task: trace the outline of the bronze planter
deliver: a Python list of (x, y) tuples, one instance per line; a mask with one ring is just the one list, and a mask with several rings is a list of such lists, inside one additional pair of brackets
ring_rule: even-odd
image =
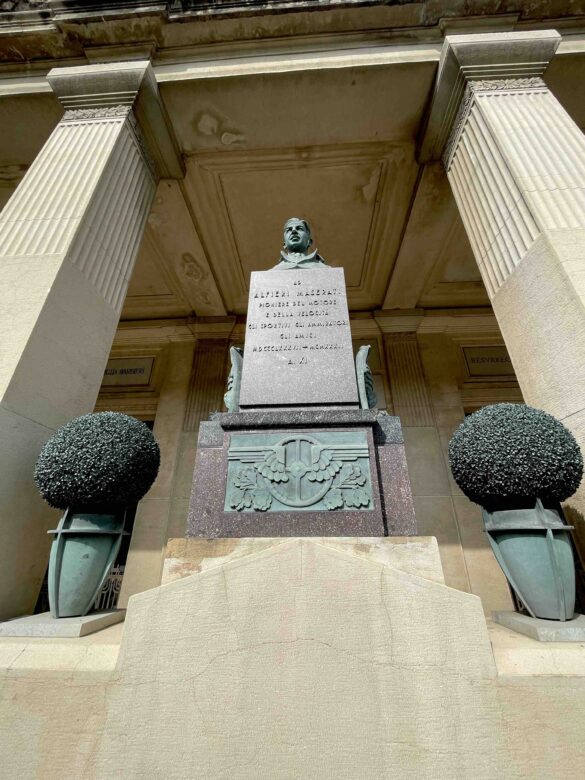
[(575, 594), (575, 567), (569, 531), (573, 528), (564, 523), (561, 513), (544, 507), (538, 499), (533, 509), (517, 509), (489, 512), (482, 508), (484, 527), (495, 555), (509, 583), (532, 617), (564, 621), (574, 618)]
[(55, 530), (48, 532), (54, 536), (50, 554), (48, 578), (49, 603), (52, 616), (56, 618), (82, 616), (90, 612), (103, 583), (116, 559), (123, 535), (127, 535), (124, 530), (125, 512), (105, 512), (101, 513), (79, 512), (67, 509)]

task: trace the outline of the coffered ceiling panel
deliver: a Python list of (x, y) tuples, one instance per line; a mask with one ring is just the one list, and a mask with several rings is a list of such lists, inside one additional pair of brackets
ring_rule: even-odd
[(221, 316), (227, 314), (224, 305), (200, 238), (192, 208), (185, 195), (182, 183), (172, 180), (165, 180), (160, 182), (149, 218), (149, 226), (165, 259), (166, 268), (176, 281), (194, 313), (199, 316)]
[(126, 319), (185, 316), (191, 313), (190, 308), (181, 291), (180, 286), (167, 269), (167, 265), (149, 225), (147, 225), (130, 281), (126, 298), (122, 313), (122, 319)]
[[(327, 246), (336, 255), (324, 257), (329, 264), (346, 268), (346, 284), (351, 287), (359, 287), (364, 268), (362, 260), (368, 241), (373, 207), (385, 164), (379, 160), (353, 163), (324, 165), (309, 167), (293, 167), (277, 176), (274, 170), (251, 170), (222, 174), (222, 182), (226, 205), (239, 253), (243, 273), (246, 281), (252, 271), (273, 267), (278, 260), (279, 247), (282, 242), (282, 229), (284, 221), (291, 216), (311, 215), (310, 225), (319, 242), (315, 246)], [(258, 257), (258, 238), (265, 235), (273, 246), (272, 255)], [(337, 221), (336, 216), (351, 214), (351, 229), (347, 230)]]
[(443, 167), (441, 162), (424, 167), (413, 198), (396, 263), (384, 302), (384, 309), (410, 309), (418, 307), (447, 307), (488, 305), (489, 301)]
[(417, 305), (425, 307), (441, 307), (489, 305), (489, 299), (462, 222), (457, 213), (451, 227), (440, 249), (439, 255)]
[(465, 229), (461, 220), (457, 218), (445, 249), (444, 265), (440, 276), (441, 282), (452, 283), (472, 281), (481, 281), (481, 275), (473, 254)]
[(377, 144), (373, 143), (274, 151), (238, 152), (194, 156), (188, 159), (185, 186), (212, 269), (229, 312), (246, 313), (250, 271), (271, 268), (277, 263), (282, 242), (282, 225), (291, 216), (305, 217), (312, 226), (316, 245), (328, 264), (345, 268), (350, 308), (357, 310), (376, 308), (381, 305), (397, 250), (417, 171), (411, 144)]
[(126, 319), (197, 315), (202, 316), (224, 316), (226, 312), (194, 223), (180, 183), (173, 180), (163, 180), (159, 184), (149, 217), (145, 234), (131, 279), (122, 317)]

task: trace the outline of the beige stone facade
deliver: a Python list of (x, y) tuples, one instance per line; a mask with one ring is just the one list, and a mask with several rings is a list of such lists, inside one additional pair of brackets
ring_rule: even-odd
[[(483, 534), (479, 509), (454, 484), (446, 457), (450, 437), (466, 415), (489, 403), (525, 401), (558, 416), (584, 445), (585, 39), (580, 2), (361, 2), (73, 2), (13, 0), (0, 6), (0, 619), (33, 612), (48, 561), (47, 531), (58, 519), (38, 497), (31, 475), (40, 446), (66, 420), (94, 409), (126, 412), (150, 424), (162, 450), (160, 475), (137, 509), (118, 604), (129, 609), (127, 623), (82, 640), (0, 641), (2, 765), (11, 777), (471, 777), (550, 778), (583, 776), (583, 647), (546, 647), (489, 622), (492, 611), (512, 608), (511, 594)], [(353, 346), (368, 344), (379, 406), (401, 419), (419, 537), (399, 540), (331, 539), (184, 541), (199, 423), (222, 408), (231, 346), (243, 345), (250, 272), (271, 268), (278, 258), (284, 221), (293, 215), (308, 218), (324, 259), (345, 270)], [(569, 505), (578, 549), (585, 556), (582, 490)]]
[[(90, 408), (126, 411), (152, 423), (164, 457), (160, 477), (137, 511), (121, 599), (159, 584), (167, 539), (183, 536), (198, 422), (222, 406), (229, 346), (243, 341), (249, 272), (271, 267), (279, 251), (281, 222), (294, 212), (310, 218), (323, 256), (345, 270), (355, 345), (370, 343), (380, 406), (401, 417), (420, 533), (438, 537), (447, 584), (482, 597), (486, 612), (511, 605), (507, 588), (486, 544), (477, 512), (452, 482), (446, 458), (447, 441), (465, 414), (491, 402), (526, 400), (558, 415), (579, 435), (580, 369), (579, 235), (582, 103), (574, 98), (580, 88), (581, 38), (569, 19), (554, 20), (544, 2), (538, 19), (492, 15), (481, 20), (457, 18), (447, 2), (438, 17), (416, 17), (414, 4), (311, 14), (259, 15), (264, 42), (260, 52), (250, 43), (253, 15), (236, 28), (232, 18), (164, 17), (148, 2), (132, 34), (108, 16), (87, 29), (81, 7), (67, 19), (81, 35), (65, 62), (41, 49), (62, 39), (62, 12), (53, 8), (51, 21), (6, 15), (0, 94), (7, 119), (2, 126), (2, 210), (5, 318), (15, 336), (4, 339), (8, 436), (2, 437), (5, 454), (6, 529), (12, 527), (10, 565), (5, 571), (6, 616), (32, 609), (46, 563), (46, 528), (56, 521), (37, 498), (30, 474), (36, 453), (52, 428)], [(123, 182), (101, 174), (112, 132), (126, 124), (134, 132), (156, 191), (130, 234)], [(64, 271), (81, 267), (97, 297), (92, 349), (82, 327), (69, 327), (75, 312), (61, 318), (67, 332), (48, 342), (50, 310), (68, 312), (69, 299), (81, 300)], [(108, 355), (114, 368), (138, 361), (150, 367), (142, 382), (100, 382)], [(41, 47), (24, 72), (11, 53), (25, 40)], [(120, 146), (111, 163), (131, 178), (130, 152)], [(30, 232), (28, 244), (17, 236), (36, 223), (57, 229), (58, 247), (50, 230)], [(100, 237), (101, 244), (83, 243), (83, 219)], [(63, 293), (37, 273), (35, 262), (63, 285)], [(149, 29), (159, 31), (156, 46), (140, 46)], [(555, 154), (554, 130), (564, 133), (562, 158)], [(128, 256), (111, 258), (105, 234)], [(70, 337), (72, 331), (82, 340), (85, 369)], [(534, 102), (534, 123), (514, 125), (515, 117), (527, 117)], [(80, 174), (76, 165), (83, 165), (85, 190), (72, 186)], [(64, 190), (62, 206), (57, 191), (43, 183), (58, 181)], [(97, 165), (92, 179), (87, 168), (82, 151)], [(522, 203), (523, 224), (513, 222)], [(70, 352), (52, 355), (57, 343)], [(40, 284), (34, 294), (26, 275)]]
[(81, 640), (1, 639), (2, 672), (0, 694), (0, 753), (7, 776), (40, 777), (229, 778), (439, 778), (582, 778), (583, 769), (582, 730), (585, 723), (585, 651), (582, 645), (538, 645), (497, 625), (488, 629), (479, 598), (426, 577), (439, 563), (433, 540), (419, 538), (416, 542), (321, 539), (249, 540), (216, 563), (201, 564), (220, 550), (185, 546), (179, 553), (203, 570), (132, 597), (121, 641), (119, 625)]

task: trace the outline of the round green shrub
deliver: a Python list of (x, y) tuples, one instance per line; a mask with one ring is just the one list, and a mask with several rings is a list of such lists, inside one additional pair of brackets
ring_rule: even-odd
[(583, 473), (583, 457), (574, 437), (561, 422), (546, 412), (521, 404), (503, 403), (484, 407), (466, 418), (455, 432), (449, 444), (449, 460), (455, 481), (468, 498), (488, 509), (533, 505), (538, 497), (546, 504), (563, 501), (574, 493), (580, 484)]
[(111, 412), (100, 412), (78, 417), (57, 430), (44, 446), (37, 461), (34, 478), (41, 495), (52, 507), (63, 509), (89, 510), (110, 507), (122, 507), (140, 500), (149, 489), (157, 475), (160, 463), (160, 449), (149, 428), (142, 422), (127, 415)]

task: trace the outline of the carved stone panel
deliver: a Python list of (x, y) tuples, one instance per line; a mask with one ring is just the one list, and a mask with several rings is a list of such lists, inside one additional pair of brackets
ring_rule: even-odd
[(311, 432), (291, 431), (285, 435), (281, 432), (232, 434), (229, 448), (225, 503), (224, 511), (269, 511), (368, 510), (373, 509), (368, 443), (365, 431), (329, 431)]
[(320, 409), (252, 412), (217, 414), (200, 428), (190, 504), (187, 535), (197, 537), (352, 536), (416, 535), (416, 525), (399, 418), (370, 410), (325, 410)]

